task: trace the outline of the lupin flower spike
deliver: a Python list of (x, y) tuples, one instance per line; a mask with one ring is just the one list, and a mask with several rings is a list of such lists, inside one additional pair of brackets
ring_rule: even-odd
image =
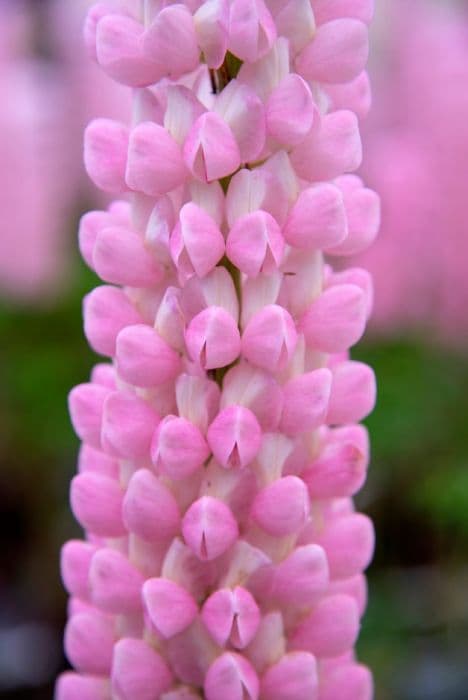
[(364, 483), (369, 457), (367, 434), (357, 423), (373, 409), (376, 383), (371, 369), (348, 358), (348, 351), (362, 336), (373, 300), (370, 276), (356, 268), (334, 272), (324, 259), (353, 254), (374, 236), (378, 221), (378, 200), (353, 173), (361, 161), (359, 122), (366, 105), (367, 26), (372, 14), (371, 0), (212, 0), (166, 3), (103, 0), (90, 10), (85, 35), (88, 50), (109, 77), (133, 89), (133, 121), (129, 126), (106, 120), (93, 121), (85, 134), (85, 162), (90, 176), (100, 187), (130, 200), (82, 217), (79, 245), (87, 264), (106, 282), (85, 297), (85, 333), (92, 348), (111, 361), (97, 365), (89, 381), (70, 392), (71, 419), (83, 445), (71, 492), (72, 511), (86, 532), (85, 541), (70, 541), (62, 550), (62, 577), (72, 600), (64, 645), (74, 670), (59, 677), (55, 700), (339, 700), (371, 700), (372, 674), (354, 660), (354, 647), (366, 601), (364, 571), (372, 556), (374, 536), (370, 519), (355, 512), (351, 498)]

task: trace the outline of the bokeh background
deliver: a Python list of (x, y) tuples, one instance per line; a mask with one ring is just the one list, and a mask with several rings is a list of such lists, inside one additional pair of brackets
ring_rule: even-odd
[[(372, 469), (358, 505), (374, 518), (379, 543), (369, 573), (370, 601), (359, 644), (360, 657), (375, 670), (376, 700), (464, 700), (468, 699), (468, 189), (468, 3), (463, 0), (377, 0), (378, 12), (374, 27), (371, 69), (375, 109), (362, 125), (366, 155), (362, 171), (368, 183), (380, 192), (383, 202), (383, 224), (379, 242), (357, 263), (371, 268), (376, 280), (375, 316), (369, 333), (353, 354), (374, 366), (379, 382), (378, 406), (367, 422), (373, 439)], [(80, 213), (104, 203), (87, 183), (81, 163), (81, 131), (93, 115), (125, 118), (129, 106), (126, 91), (112, 85), (85, 59), (80, 43), (80, 23), (88, 4), (87, 0), (0, 0), (0, 557), (0, 700), (51, 699), (55, 674), (66, 664), (61, 651), (66, 599), (58, 575), (58, 554), (62, 541), (79, 534), (68, 508), (68, 485), (74, 472), (78, 444), (69, 423), (65, 401), (71, 386), (86, 379), (95, 358), (87, 346), (81, 330), (81, 299), (97, 282), (78, 257), (75, 231)]]

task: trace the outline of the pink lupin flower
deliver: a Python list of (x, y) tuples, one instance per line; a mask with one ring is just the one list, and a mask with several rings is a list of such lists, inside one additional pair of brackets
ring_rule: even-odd
[(358, 119), (352, 110), (362, 108), (368, 96), (364, 72), (370, 4), (361, 0), (208, 0), (172, 4), (107, 2), (92, 7), (86, 29), (87, 48), (111, 78), (135, 89), (132, 125), (98, 121), (87, 130), (86, 160), (89, 174), (106, 189), (130, 194), (130, 204), (118, 203), (82, 218), (79, 244), (86, 262), (108, 284), (97, 288), (85, 301), (85, 333), (92, 347), (113, 361), (96, 367), (89, 383), (78, 386), (70, 395), (71, 420), (83, 444), (71, 492), (72, 511), (87, 533), (85, 542), (70, 541), (62, 551), (62, 576), (72, 599), (65, 649), (77, 673), (64, 674), (57, 683), (56, 700), (221, 700), (326, 700), (371, 698), (371, 674), (354, 660), (354, 646), (367, 599), (364, 572), (372, 555), (374, 536), (369, 518), (354, 511), (352, 497), (364, 483), (369, 460), (367, 433), (358, 423), (373, 409), (376, 382), (370, 368), (348, 358), (348, 351), (361, 337), (372, 306), (372, 283), (366, 272), (357, 267), (336, 271), (324, 261), (363, 248), (374, 237), (378, 223), (378, 199), (353, 173), (362, 159)]

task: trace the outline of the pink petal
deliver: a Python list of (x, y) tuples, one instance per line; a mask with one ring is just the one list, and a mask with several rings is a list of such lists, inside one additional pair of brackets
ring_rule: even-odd
[(205, 601), (201, 614), (203, 622), (211, 635), (220, 646), (224, 646), (229, 642), (237, 649), (243, 649), (248, 645), (255, 635), (260, 621), (260, 612), (253, 596), (245, 589), (238, 586), (233, 590), (225, 588), (215, 592)]
[(186, 177), (186, 171), (179, 146), (169, 134), (165, 128), (153, 122), (147, 121), (139, 124), (131, 131), (128, 150), (128, 160), (125, 175), (125, 179), (129, 188), (154, 197), (167, 193), (179, 186), (183, 183)]
[(230, 231), (227, 239), (226, 248), (227, 256), (241, 271), (250, 276), (255, 276), (262, 272), (268, 274), (278, 269), (284, 252), (284, 240), (276, 220), (269, 213), (262, 211), (256, 211), (239, 218)]
[(269, 305), (253, 316), (247, 324), (242, 337), (242, 352), (245, 358), (254, 365), (271, 372), (277, 371), (285, 367), (293, 355), (297, 341), (297, 333), (293, 320), (286, 310), (276, 305)]
[(128, 190), (125, 178), (125, 172), (127, 161), (127, 153), (129, 141), (129, 129), (124, 125), (109, 119), (95, 119), (86, 128), (84, 136), (84, 161), (86, 170), (90, 178), (98, 188), (111, 193), (122, 193)]
[(330, 183), (319, 183), (302, 191), (295, 203), (288, 216), (283, 232), (284, 237), (289, 244), (305, 250), (312, 250), (325, 249), (335, 246), (343, 241), (347, 234), (347, 222), (342, 194), (339, 188)]
[(233, 653), (227, 652), (217, 658), (215, 662), (211, 665), (205, 678), (204, 689), (207, 700), (219, 700), (221, 697), (224, 700), (258, 700), (259, 694), (259, 682), (254, 669), (244, 657)]
[(272, 483), (259, 492), (254, 501), (251, 512), (251, 516), (256, 523), (269, 534), (278, 537), (297, 533), (304, 524), (309, 514), (309, 499), (306, 487), (301, 479), (295, 476), (285, 476)]
[(236, 360), (240, 353), (241, 347), (241, 341), (237, 323), (229, 313), (219, 306), (211, 306), (198, 314), (191, 321), (187, 328), (185, 335), (185, 340), (188, 352), (192, 359), (205, 369), (213, 369), (227, 366)]
[(241, 159), (238, 145), (230, 128), (215, 112), (206, 112), (197, 119), (189, 133), (184, 145), (183, 154), (185, 163), (194, 177), (203, 182), (209, 182), (220, 179), (229, 175), (236, 171), (240, 165)]
[(128, 530), (145, 540), (155, 542), (173, 537), (178, 533), (181, 516), (177, 501), (169, 489), (147, 469), (142, 469), (135, 472), (130, 479), (123, 501), (123, 519)]
[(221, 501), (212, 497), (204, 496), (192, 504), (185, 514), (182, 524), (182, 530), (185, 541), (200, 560), (209, 561), (219, 556), (229, 549), (238, 537), (238, 525), (229, 508)]
[(143, 575), (130, 563), (125, 555), (116, 550), (108, 548), (101, 548), (95, 554), (91, 562), (89, 573), (89, 585), (93, 602), (101, 611), (113, 614), (130, 614), (141, 610), (141, 587), (144, 581)]
[(343, 284), (326, 289), (311, 306), (304, 316), (301, 322), (307, 344), (312, 347), (323, 352), (333, 353), (342, 352), (348, 349), (360, 339), (364, 331), (366, 322), (366, 301), (365, 296), (361, 289), (355, 285)]
[(150, 646), (144, 641), (139, 639), (123, 638), (118, 641), (114, 648), (111, 676), (113, 689), (121, 700), (155, 700), (172, 685), (172, 674), (162, 657)]
[(353, 647), (359, 631), (359, 620), (357, 607), (353, 598), (345, 595), (333, 595), (323, 599), (293, 633), (290, 640), (291, 649), (308, 651), (313, 654), (320, 657), (335, 657), (345, 652)]
[(79, 523), (87, 530), (96, 535), (111, 537), (119, 537), (126, 533), (121, 514), (123, 494), (118, 482), (110, 478), (89, 472), (85, 472), (74, 477), (71, 483), (70, 497), (72, 511)]
[(193, 598), (183, 587), (172, 581), (161, 578), (153, 578), (146, 581), (143, 587), (143, 600), (150, 619), (157, 630), (164, 638), (168, 639), (180, 633), (192, 624), (198, 612), (197, 606)]
[(165, 417), (159, 425), (154, 435), (151, 448), (152, 462), (171, 478), (178, 480), (189, 476), (200, 469), (209, 456), (210, 451), (204, 437), (199, 428), (186, 419), (170, 415)]
[(348, 110), (339, 110), (328, 114), (323, 117), (320, 126), (313, 126), (305, 141), (293, 150), (290, 157), (293, 166), (299, 176), (310, 181), (328, 180), (348, 172), (352, 172), (358, 168), (362, 160), (362, 147), (357, 118), (354, 113)]
[(338, 364), (333, 370), (333, 377), (327, 421), (332, 424), (337, 424), (358, 422), (364, 419), (374, 409), (376, 398), (376, 382), (375, 375), (371, 367), (363, 363), (355, 361), (349, 361)]
[(315, 658), (312, 654), (305, 652), (290, 652), (284, 656), (274, 665), (268, 668), (261, 681), (261, 697), (265, 700), (313, 700), (318, 698), (318, 682), (317, 666)]
[(242, 406), (233, 405), (223, 409), (216, 417), (209, 427), (207, 435), (208, 442), (215, 457), (220, 464), (227, 468), (244, 467), (251, 463), (256, 456), (260, 448), (262, 435), (261, 429), (255, 416), (250, 410)]
[(159, 421), (159, 417), (152, 407), (144, 400), (136, 396), (119, 392), (114, 392), (107, 398), (104, 411), (102, 430), (102, 441), (103, 449), (110, 454), (125, 459), (140, 459), (149, 457), (151, 439), (155, 428)]
[[(108, 227), (101, 230), (97, 235), (93, 251), (93, 268), (103, 281), (115, 284), (142, 287), (153, 287), (162, 279), (162, 270), (155, 258), (146, 247), (142, 238), (134, 232), (118, 227)], [(132, 264), (127, 264), (130, 259)]]
[(95, 675), (108, 675), (111, 667), (114, 641), (114, 626), (112, 618), (97, 612), (83, 613), (75, 615), (68, 621), (65, 631), (65, 649), (68, 659), (78, 671)]
[(180, 371), (181, 365), (180, 357), (159, 335), (152, 327), (142, 324), (125, 327), (119, 334), (116, 341), (116, 365), (119, 376), (127, 382), (140, 387), (149, 387), (161, 385), (175, 378)]
[(344, 83), (357, 77), (365, 67), (368, 57), (368, 30), (366, 25), (359, 20), (344, 18), (331, 21), (319, 26), (313, 40), (299, 55), (296, 60), (296, 68), (301, 75), (308, 80), (329, 83)]
[(284, 387), (284, 403), (280, 429), (288, 435), (297, 435), (308, 430), (314, 430), (325, 422), (332, 383), (332, 374), (328, 369), (322, 368), (299, 376), (289, 381)]
[(255, 62), (268, 52), (276, 38), (276, 30), (274, 22), (263, 0), (232, 0), (230, 7), (229, 46), (229, 50), (240, 59), (251, 63)]
[(141, 323), (142, 319), (130, 300), (122, 289), (109, 286), (101, 286), (96, 288), (85, 297), (83, 302), (84, 324), (84, 331), (91, 348), (102, 355), (112, 356), (115, 354), (115, 344), (118, 333), (126, 326)]
[(306, 82), (297, 74), (289, 74), (275, 89), (271, 94), (266, 105), (267, 132), (280, 143), (290, 146), (300, 143), (311, 129), (314, 118), (315, 106), (310, 89)]

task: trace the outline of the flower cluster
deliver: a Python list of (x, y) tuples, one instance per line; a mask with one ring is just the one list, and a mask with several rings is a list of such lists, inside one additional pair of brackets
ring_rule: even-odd
[(356, 661), (353, 650), (366, 600), (365, 570), (373, 553), (373, 528), (367, 517), (354, 511), (352, 497), (365, 480), (369, 449), (366, 430), (357, 423), (374, 407), (375, 381), (371, 368), (349, 359), (348, 349), (361, 338), (372, 304), (371, 277), (358, 267), (336, 272), (324, 261), (362, 251), (377, 234), (379, 199), (352, 173), (362, 160), (358, 120), (368, 109), (367, 42), (371, 0), (188, 0), (184, 5), (146, 0), (136, 13), (134, 2), (100, 2), (91, 9), (84, 29), (87, 48), (109, 76), (133, 89), (133, 125), (97, 119), (85, 131), (85, 163), (90, 177), (102, 190), (130, 196), (82, 217), (79, 236), (83, 259), (105, 282), (84, 299), (84, 331), (93, 350), (113, 360), (96, 366), (90, 382), (73, 388), (69, 404), (74, 428), (83, 442), (71, 493), (72, 510), (87, 534), (86, 541), (69, 541), (62, 551), (62, 576), (71, 597), (65, 649), (76, 672), (64, 673), (57, 684), (57, 700), (190, 700), (369, 700), (373, 692), (370, 672)]

